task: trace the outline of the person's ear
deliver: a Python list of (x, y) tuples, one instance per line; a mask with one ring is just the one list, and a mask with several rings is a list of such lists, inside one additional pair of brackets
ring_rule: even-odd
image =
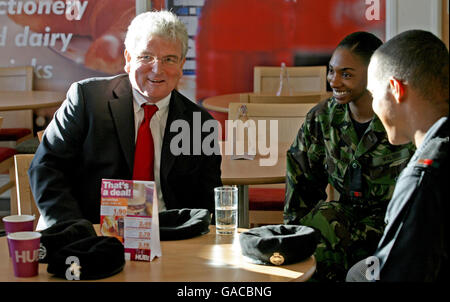
[(124, 69), (126, 73), (130, 73), (130, 66), (131, 56), (129, 52), (125, 49), (124, 52), (125, 64)]
[(389, 80), (390, 90), (391, 88), (391, 93), (394, 97), (397, 103), (399, 103), (403, 102), (406, 96), (406, 84), (402, 81), (394, 77), (391, 77)]

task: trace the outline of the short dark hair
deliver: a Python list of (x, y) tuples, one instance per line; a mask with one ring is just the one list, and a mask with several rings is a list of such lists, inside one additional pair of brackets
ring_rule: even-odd
[(435, 98), (444, 97), (448, 100), (449, 92), (449, 53), (444, 43), (437, 37), (428, 31), (420, 30), (410, 30), (399, 34), (388, 41), (375, 52), (374, 58), (377, 58), (377, 77), (381, 80), (393, 76), (400, 80), (405, 81), (420, 93), (422, 97), (431, 100)]
[(369, 64), (372, 54), (384, 43), (380, 39), (373, 34), (368, 32), (364, 32), (360, 31), (361, 32), (355, 32), (348, 35), (338, 44), (337, 48), (345, 48), (349, 50), (353, 53), (359, 56), (366, 65), (370, 65)]

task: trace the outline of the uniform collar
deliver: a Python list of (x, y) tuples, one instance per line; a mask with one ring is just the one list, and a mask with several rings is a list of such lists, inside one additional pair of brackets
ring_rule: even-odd
[[(331, 119), (333, 127), (338, 127), (344, 129), (342, 130), (347, 130), (352, 124), (350, 113), (349, 105), (347, 104), (342, 105), (335, 102), (333, 98), (331, 98), (333, 103), (331, 106)], [(368, 128), (369, 129), (376, 132), (380, 132), (384, 133), (385, 130), (382, 124), (377, 115), (374, 114), (374, 116)]]
[(349, 104), (338, 104), (332, 96), (331, 101), (331, 123), (333, 127), (341, 132), (339, 136), (355, 153), (355, 156), (358, 157), (365, 153), (369, 150), (386, 136), (385, 130), (379, 118), (374, 113), (374, 116), (361, 140), (358, 140), (357, 134), (353, 127), (350, 112)]
[[(436, 121), (428, 130), (425, 135), (422, 141), (422, 143), (418, 148), (419, 152), (416, 153), (418, 153), (422, 150), (423, 150), (433, 137), (435, 137), (436, 133), (440, 130), (443, 125), (448, 122), (448, 117), (442, 117)], [(448, 128), (448, 123), (447, 126)]]

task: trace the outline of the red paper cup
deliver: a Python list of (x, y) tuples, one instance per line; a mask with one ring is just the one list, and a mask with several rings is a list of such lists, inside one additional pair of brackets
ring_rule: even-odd
[[(4, 223), (6, 234), (8, 234), (16, 232), (29, 231), (33, 231), (33, 227), (35, 218), (35, 216), (29, 215), (9, 215), (11, 216), (7, 216), (2, 219)], [(8, 240), (9, 252), (10, 258), (11, 256), (11, 248)]]
[(17, 232), (8, 234), (9, 244), (10, 242), (13, 263), (14, 273), (16, 277), (32, 277), (38, 275), (39, 261), (39, 253), (41, 233), (37, 232)]

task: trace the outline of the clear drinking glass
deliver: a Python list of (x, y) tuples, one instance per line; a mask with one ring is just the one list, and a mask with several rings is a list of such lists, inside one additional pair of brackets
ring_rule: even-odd
[(216, 234), (220, 234), (231, 235), (235, 233), (237, 229), (238, 211), (238, 188), (230, 186), (214, 187), (215, 203)]

